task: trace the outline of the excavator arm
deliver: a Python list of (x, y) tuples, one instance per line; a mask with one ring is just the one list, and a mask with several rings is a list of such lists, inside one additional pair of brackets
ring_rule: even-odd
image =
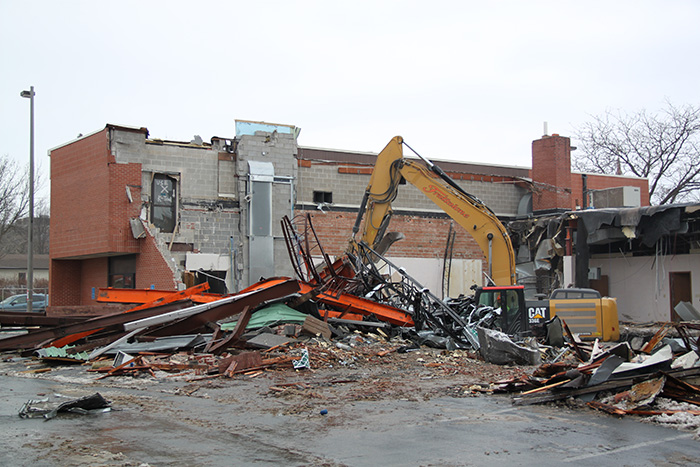
[[(504, 226), (491, 210), (477, 198), (467, 193), (439, 168), (427, 159), (408, 159), (403, 157), (403, 139), (396, 135), (379, 154), (355, 224), (349, 249), (353, 250), (358, 243), (363, 242), (378, 251), (387, 249), (381, 247), (392, 213), (391, 205), (398, 193), (398, 188), (402, 177), (417, 188), (468, 232), (474, 238), (486, 257), (490, 276), (495, 285), (514, 285), (516, 281), (515, 256), (510, 239)], [(365, 218), (361, 237), (357, 239), (363, 217)]]

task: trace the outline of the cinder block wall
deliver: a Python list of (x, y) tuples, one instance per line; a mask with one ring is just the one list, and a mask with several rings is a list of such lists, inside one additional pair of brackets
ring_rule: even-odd
[[(221, 254), (228, 254), (231, 236), (237, 235), (240, 213), (238, 200), (234, 197), (236, 181), (233, 169), (234, 158), (232, 154), (222, 153), (223, 140), (216, 140), (217, 145), (203, 146), (167, 143), (157, 140), (147, 140), (146, 135), (129, 132), (118, 132), (113, 135), (112, 144), (118, 163), (139, 162), (143, 168), (140, 183), (142, 188), (140, 201), (146, 214), (150, 208), (152, 175), (159, 173), (172, 175), (179, 178), (178, 208), (180, 224), (174, 236), (170, 233), (159, 234), (159, 239), (167, 244), (173, 243), (185, 245), (194, 252)], [(179, 267), (184, 267), (184, 252), (173, 252)]]
[[(329, 192), (333, 193), (333, 205), (358, 208), (370, 178), (372, 167), (347, 165), (317, 161), (299, 160), (298, 203), (310, 207), (313, 203), (313, 191)], [(466, 192), (475, 195), (499, 216), (513, 216), (517, 213), (519, 202), (528, 191), (510, 178), (461, 173), (448, 173)], [(398, 196), (391, 206), (396, 210), (432, 211), (439, 212), (439, 208), (417, 189), (409, 184), (400, 186)]]
[(297, 145), (295, 137), (291, 134), (259, 131), (252, 135), (243, 135), (238, 138), (236, 165), (236, 172), (238, 180), (238, 196), (241, 201), (240, 230), (240, 237), (236, 239), (239, 245), (238, 256), (241, 268), (240, 285), (245, 286), (257, 282), (258, 277), (247, 277), (252, 260), (249, 256), (249, 225), (248, 204), (245, 200), (248, 190), (249, 161), (270, 162), (274, 165), (275, 181), (272, 186), (272, 224), (274, 275), (283, 276), (293, 276), (294, 274), (282, 232), (281, 221), (284, 216), (293, 217), (298, 187), (297, 172)]

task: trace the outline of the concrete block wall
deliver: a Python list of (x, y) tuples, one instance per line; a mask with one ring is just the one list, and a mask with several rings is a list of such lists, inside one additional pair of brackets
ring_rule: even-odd
[[(371, 167), (357, 167), (313, 161), (301, 161), (298, 173), (298, 202), (305, 206), (313, 206), (313, 191), (329, 192), (333, 193), (333, 204), (337, 206), (358, 208), (372, 173), (361, 173), (371, 170)], [(468, 174), (450, 174), (465, 191), (479, 198), (497, 214), (504, 216), (513, 216), (517, 214), (518, 204), (527, 191), (510, 180), (499, 179), (494, 181), (494, 177)], [(426, 211), (439, 211), (438, 207), (411, 184), (399, 186), (399, 194), (392, 204), (393, 210)], [(354, 170), (360, 173), (346, 173)]]
[[(125, 163), (138, 161), (142, 166), (141, 182), (143, 211), (141, 216), (148, 219), (151, 199), (151, 182), (153, 174), (164, 173), (175, 176), (178, 180), (178, 215), (179, 225), (175, 233), (156, 233), (158, 242), (183, 244), (194, 252), (228, 254), (230, 250), (230, 237), (239, 237), (240, 212), (236, 193), (238, 184), (235, 169), (235, 156), (223, 150), (223, 140), (217, 140), (211, 145), (196, 146), (185, 142), (180, 144), (147, 139), (146, 134), (129, 131), (114, 131), (112, 135), (112, 150), (117, 161)], [(168, 252), (179, 268), (184, 269), (185, 251)]]
[(236, 159), (236, 171), (239, 182), (237, 195), (241, 201), (240, 226), (240, 235), (238, 239), (238, 257), (241, 261), (242, 274), (240, 278), (241, 287), (257, 282), (258, 277), (246, 277), (250, 266), (249, 249), (248, 203), (244, 200), (249, 190), (248, 184), (249, 161), (268, 162), (273, 163), (275, 180), (272, 185), (272, 223), (274, 275), (293, 276), (293, 271), (289, 258), (286, 244), (282, 235), (281, 221), (284, 216), (292, 216), (297, 194), (297, 143), (293, 134), (259, 131), (252, 135), (241, 135), (238, 140)]

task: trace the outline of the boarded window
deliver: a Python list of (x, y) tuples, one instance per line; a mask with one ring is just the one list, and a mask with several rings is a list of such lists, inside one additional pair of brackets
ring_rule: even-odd
[(167, 175), (161, 174), (155, 174), (153, 178), (152, 187), (152, 203), (151, 222), (163, 232), (173, 232), (176, 226), (177, 214), (177, 183), (175, 179)]
[(135, 288), (135, 279), (136, 259), (136, 255), (127, 255), (125, 256), (110, 257), (109, 260), (108, 286), (116, 288)]

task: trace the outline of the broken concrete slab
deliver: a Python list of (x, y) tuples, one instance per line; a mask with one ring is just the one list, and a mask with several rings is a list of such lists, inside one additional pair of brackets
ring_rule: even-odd
[(478, 327), (477, 332), (480, 345), (480, 353), (487, 362), (504, 365), (509, 364), (539, 365), (541, 362), (541, 356), (539, 350), (534, 349), (516, 344), (506, 334), (499, 331)]
[(674, 308), (675, 311), (678, 315), (683, 321), (700, 321), (700, 312), (694, 308), (692, 304), (689, 302), (680, 301)]
[(279, 346), (284, 345), (295, 340), (296, 339), (284, 336), (270, 333), (261, 333), (251, 338), (246, 340), (246, 346), (253, 348), (268, 349)]

